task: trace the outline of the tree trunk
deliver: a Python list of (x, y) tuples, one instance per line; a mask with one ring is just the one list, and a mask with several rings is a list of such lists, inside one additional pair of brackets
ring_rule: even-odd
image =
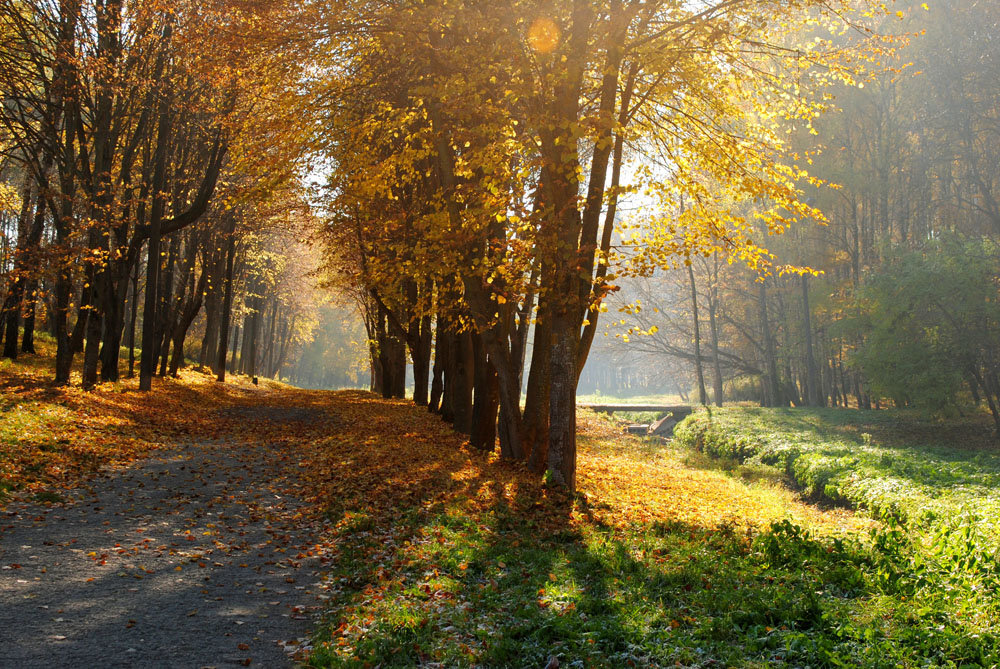
[[(165, 196), (168, 142), (171, 130), (170, 111), (170, 96), (167, 91), (162, 91), (159, 104), (156, 143), (153, 160), (154, 164), (152, 182), (153, 199), (150, 213), (143, 322), (140, 365), (139, 391), (149, 391), (156, 368), (156, 343), (159, 332), (158, 311), (160, 297), (158, 293), (159, 281), (161, 233), (165, 210)], [(164, 29), (168, 40), (170, 35), (170, 24)]]
[[(159, 361), (159, 376), (166, 376), (169, 356), (170, 336), (176, 324), (180, 305), (184, 298), (187, 282), (188, 264), (183, 259), (179, 260), (182, 242), (180, 235), (175, 235), (171, 240), (169, 251), (167, 255), (167, 266), (161, 277), (161, 284), (158, 289), (161, 296), (158, 320), (160, 330), (155, 341), (156, 349), (156, 357)], [(175, 274), (179, 275), (179, 280), (175, 282)], [(177, 291), (175, 296), (175, 283)]]
[(454, 426), (457, 432), (470, 435), (472, 427), (472, 404), (474, 385), (475, 359), (472, 342), (472, 335), (467, 331), (456, 335), (456, 346), (453, 352), (454, 374), (454, 381), (449, 380), (454, 389), (452, 397), (452, 409), (454, 417)]
[(810, 406), (823, 406), (822, 391), (813, 351), (813, 339), (811, 325), (808, 282), (808, 275), (802, 275), (801, 280), (803, 316), (803, 325), (807, 374), (807, 387), (805, 395)]
[(36, 311), (38, 284), (38, 280), (31, 280), (26, 287), (25, 310), (21, 351), (26, 354), (35, 354), (34, 336), (36, 321)]
[(214, 360), (216, 376), (219, 382), (224, 382), (226, 374), (226, 361), (229, 341), (233, 293), (233, 278), (236, 247), (235, 228), (235, 217), (230, 216), (230, 220), (227, 231), (228, 239), (224, 280), (224, 292), (221, 310), (217, 355)]
[(197, 286), (192, 292), (178, 320), (173, 332), (173, 355), (170, 363), (169, 372), (170, 376), (176, 377), (183, 362), (184, 356), (183, 346), (187, 332), (201, 308), (206, 280), (206, 271), (203, 270)]
[[(217, 358), (218, 347), (221, 304), (219, 289), (220, 271), (219, 273), (217, 263), (214, 268), (208, 294), (205, 300), (206, 322), (199, 358), (199, 364), (203, 367), (213, 366)], [(224, 261), (224, 257), (220, 254), (219, 258)]]
[(475, 362), (474, 381), (474, 399), (470, 445), (475, 448), (486, 451), (492, 451), (495, 446), (498, 414), (500, 399), (499, 384), (496, 370), (489, 360), (481, 335), (472, 335)]
[[(97, 382), (100, 347), (103, 331), (103, 317), (100, 302), (104, 299), (108, 277), (106, 268), (98, 268), (91, 274), (93, 307), (86, 321), (86, 341), (82, 374), (82, 385), (84, 389), (91, 389)], [(100, 233), (95, 229), (91, 229), (91, 248), (95, 248), (100, 242)]]
[(132, 297), (130, 305), (128, 345), (129, 349), (128, 378), (134, 378), (135, 372), (135, 354), (136, 328), (138, 312), (139, 296), (138, 278), (139, 274), (139, 263), (137, 262), (133, 267), (130, 280)]
[(575, 489), (576, 459), (576, 390), (577, 348), (579, 332), (579, 322), (572, 315), (558, 312), (554, 313), (552, 332), (553, 344), (550, 359), (549, 430), (548, 449), (548, 475), (553, 483), (567, 487), (571, 490)]
[(238, 361), (240, 360), (241, 354), (239, 350), (241, 339), (241, 329), (238, 322), (233, 329), (231, 344), (229, 348), (231, 352), (229, 358), (228, 368), (231, 373), (235, 374), (239, 373)]
[(87, 322), (92, 311), (93, 301), (93, 277), (89, 268), (85, 277), (85, 284), (81, 292), (79, 307), (77, 311), (77, 318), (70, 336), (70, 342), (72, 353), (74, 354), (83, 352), (85, 341)]
[[(25, 286), (27, 281), (28, 263), (28, 254), (32, 248), (28, 244), (30, 233), (28, 229), (32, 206), (30, 182), (27, 183), (22, 196), (22, 206), (18, 222), (17, 246), (13, 268), (14, 279), (4, 299), (2, 314), (5, 327), (4, 337), (3, 358), (16, 359), (18, 351), (18, 337)], [(43, 211), (43, 198), (39, 193), (36, 205), (36, 220), (39, 211)]]
[(101, 351), (101, 379), (106, 382), (115, 382), (119, 380), (119, 368), (123, 330), (125, 323), (125, 310), (131, 271), (130, 265), (117, 261), (109, 275), (102, 309), (104, 316), (104, 327)]
[(767, 307), (767, 295), (765, 281), (761, 280), (759, 284), (759, 301), (760, 319), (765, 360), (765, 406), (780, 406), (782, 394), (780, 387), (780, 380), (778, 376), (774, 338), (771, 330)]
[(428, 408), (432, 413), (442, 413), (442, 398), (444, 391), (444, 377), (445, 371), (449, 364), (451, 338), (446, 329), (445, 322), (439, 314), (437, 324), (435, 336), (436, 342), (434, 356), (433, 377), (431, 383), (431, 390)]
[(720, 361), (717, 315), (718, 303), (718, 257), (717, 254), (714, 258), (714, 270), (709, 299), (709, 313), (713, 370), (713, 393), (716, 406), (722, 407), (724, 402), (723, 380)]
[(528, 378), (523, 422), (524, 448), (530, 470), (540, 474), (545, 470), (548, 462), (548, 425), (550, 385), (550, 357), (552, 345), (551, 328), (543, 294), (535, 328), (534, 344)]
[(415, 350), (411, 350), (411, 356), (413, 363), (414, 384), (413, 401), (419, 406), (429, 406), (428, 386), (430, 375), (431, 351), (433, 332), (430, 316), (423, 316), (419, 327), (418, 346)]
[(700, 318), (699, 320), (697, 289), (693, 269), (693, 262), (689, 259), (686, 261), (691, 293), (693, 326), (695, 354), (695, 365), (699, 396), (699, 403), (704, 407), (708, 402), (704, 376), (703, 363), (701, 351)]

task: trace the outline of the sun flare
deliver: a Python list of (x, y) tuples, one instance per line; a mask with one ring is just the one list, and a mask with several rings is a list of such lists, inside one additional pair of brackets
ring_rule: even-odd
[(537, 52), (543, 54), (551, 53), (558, 45), (560, 40), (561, 32), (559, 28), (554, 21), (546, 17), (539, 17), (532, 24), (528, 31), (528, 41), (531, 47)]

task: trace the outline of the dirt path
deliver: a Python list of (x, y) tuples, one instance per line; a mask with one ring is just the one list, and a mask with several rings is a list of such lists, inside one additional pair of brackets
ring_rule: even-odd
[[(320, 560), (306, 555), (312, 539), (294, 517), (302, 503), (282, 493), (298, 472), (294, 454), (286, 447), (237, 442), (179, 444), (123, 471), (108, 471), (74, 494), (71, 503), (48, 506), (24, 503), (10, 504), (0, 520), (0, 667), (163, 667), (288, 666), (308, 631), (310, 614), (319, 608), (315, 595)], [(253, 419), (291, 423), (309, 419), (308, 410), (259, 407), (233, 410)]]

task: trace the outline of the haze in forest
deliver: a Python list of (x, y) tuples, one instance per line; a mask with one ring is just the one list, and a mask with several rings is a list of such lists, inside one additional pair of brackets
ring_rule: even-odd
[(0, 666), (601, 667), (1000, 666), (1000, 1), (968, 0), (2, 0), (0, 10)]
[(176, 3), (117, 3), (85, 12), (77, 2), (21, 1), (4, 9), (2, 166), (5, 355), (32, 350), (34, 331), (48, 331), (58, 346), (57, 382), (69, 382), (74, 355), (81, 355), (83, 387), (139, 374), (141, 388), (186, 366), (279, 379), (308, 388), (366, 387), (387, 397), (407, 395), (457, 421), (460, 431), (499, 410), (501, 447), (521, 456), (545, 433), (571, 451), (575, 395), (618, 397), (666, 396), (690, 404), (749, 402), (777, 406), (919, 407), (944, 415), (983, 404), (1000, 426), (996, 298), (999, 219), (997, 11), (985, 2), (805, 3), (610, 3), (549, 14), (528, 2), (514, 13), (480, 3), (386, 8), (370, 14), (350, 3)]

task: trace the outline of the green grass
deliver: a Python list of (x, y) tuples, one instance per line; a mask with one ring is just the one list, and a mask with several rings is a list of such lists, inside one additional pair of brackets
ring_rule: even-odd
[(981, 524), (996, 528), (1000, 515), (1000, 447), (990, 438), (989, 429), (980, 417), (943, 422), (922, 418), (915, 414), (892, 411), (862, 411), (831, 409), (790, 409), (726, 408), (696, 413), (675, 428), (677, 442), (712, 457), (735, 461), (745, 466), (758, 466), (780, 470), (809, 497), (864, 509), (879, 517), (890, 513), (905, 522), (931, 528), (968, 513), (981, 518)]
[(926, 665), (983, 666), (1000, 660), (996, 606), (921, 589), (910, 576), (911, 548), (903, 535), (891, 529), (876, 533), (871, 543), (848, 539), (819, 540), (786, 521), (758, 534), (727, 528), (711, 530), (678, 524), (650, 524), (619, 533), (593, 524), (572, 530), (539, 532), (522, 515), (503, 508), (477, 519), (442, 507), (413, 513), (380, 529), (364, 522), (344, 536), (341, 558), (330, 578), (330, 624), (316, 640), (310, 666), (382, 667), (438, 663), (443, 666), (542, 667), (555, 655), (563, 666), (596, 667), (643, 666), (857, 666), (886, 667)]
[[(902, 588), (909, 597), (924, 600), (918, 611), (934, 611), (937, 616), (979, 621), (977, 634), (997, 635), (1000, 605), (1000, 451), (984, 415), (940, 422), (911, 412), (802, 409), (727, 408), (696, 413), (675, 428), (675, 443), (696, 453), (695, 461), (706, 456), (734, 472), (770, 470), (816, 501), (852, 506), (882, 520), (884, 525), (868, 547), (874, 572), (889, 588)], [(995, 666), (1000, 659), (993, 654), (985, 664)]]
[[(893, 498), (900, 507), (925, 506), (904, 498), (912, 492), (957, 510), (947, 517), (923, 515), (906, 523), (903, 513), (890, 513), (868, 534), (816, 536), (785, 519), (762, 531), (729, 525), (713, 528), (676, 521), (633, 522), (613, 527), (589, 514), (604, 503), (593, 495), (496, 503), (472, 513), (461, 495), (409, 506), (389, 516), (337, 511), (339, 556), (325, 582), (329, 623), (318, 630), (308, 665), (316, 667), (407, 667), (411, 666), (542, 667), (555, 656), (563, 667), (694, 666), (775, 667), (836, 667), (997, 666), (1000, 661), (1000, 576), (997, 542), (978, 529), (965, 502), (988, 498), (996, 459), (986, 443), (968, 444), (982, 424), (978, 419), (945, 427), (915, 418), (874, 414), (729, 410), (689, 419), (680, 440), (656, 447), (689, 454), (694, 467), (718, 464), (738, 475), (782, 478), (829, 469), (817, 497), (850, 501), (846, 495), (823, 497), (844, 479), (831, 462), (871, 480), (898, 479)], [(635, 466), (661, 452), (637, 439)], [(948, 434), (966, 437), (965, 450), (948, 449)], [(683, 444), (683, 440), (729, 460), (713, 460)], [(788, 452), (794, 448), (802, 462), (785, 470)], [(785, 447), (753, 461), (771, 442)], [(610, 450), (621, 455), (618, 441)]]
[(640, 424), (650, 424), (662, 418), (665, 414), (660, 412), (639, 412), (633, 411), (631, 412), (616, 412), (612, 415), (617, 419), (627, 423)]
[(652, 394), (625, 396), (607, 395), (599, 393), (593, 393), (595, 394), (577, 395), (577, 402), (584, 404), (653, 404), (682, 405), (691, 403), (690, 401), (686, 402), (677, 394)]

